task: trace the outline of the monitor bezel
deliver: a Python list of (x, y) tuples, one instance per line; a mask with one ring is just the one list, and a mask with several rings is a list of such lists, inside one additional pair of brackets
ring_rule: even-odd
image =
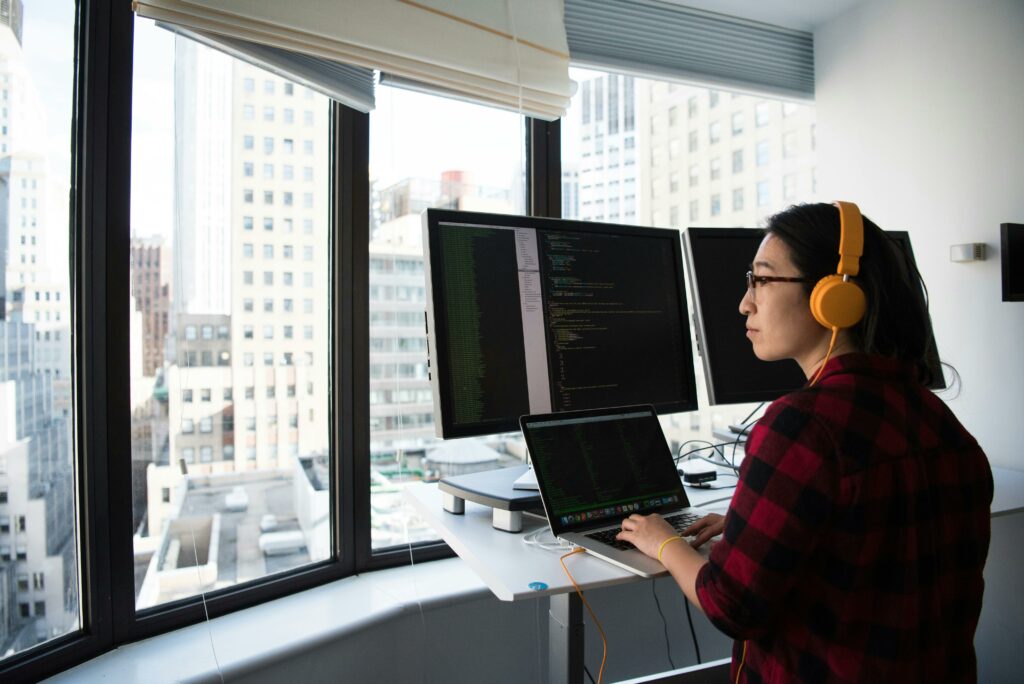
[(676, 270), (675, 284), (677, 299), (680, 304), (680, 318), (684, 359), (681, 364), (682, 380), (689, 388), (688, 395), (678, 401), (653, 404), (657, 413), (664, 414), (696, 410), (698, 406), (696, 382), (689, 331), (690, 320), (685, 281), (682, 250), (678, 230), (609, 223), (601, 223), (564, 219), (429, 208), (422, 213), (423, 231), (424, 267), (427, 287), (426, 308), (426, 320), (428, 343), (428, 375), (434, 402), (433, 409), (436, 436), (443, 439), (479, 436), (519, 431), (519, 415), (502, 420), (481, 424), (455, 426), (451, 422), (450, 388), (446, 374), (438, 371), (438, 351), (447, 346), (444, 327), (437, 325), (437, 313), (434, 307), (435, 292), (443, 295), (444, 289), (441, 274), (433, 271), (431, 255), (443, 223), (487, 225), (509, 228), (532, 228), (540, 230), (588, 233), (619, 234), (665, 238), (671, 246)]

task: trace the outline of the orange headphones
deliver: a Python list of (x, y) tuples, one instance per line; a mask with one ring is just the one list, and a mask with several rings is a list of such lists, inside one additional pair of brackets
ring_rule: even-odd
[(810, 296), (810, 308), (812, 314), (819, 324), (832, 330), (851, 327), (860, 321), (866, 309), (866, 298), (860, 286), (848, 279), (859, 274), (859, 260), (863, 253), (864, 233), (862, 217), (856, 203), (837, 201), (833, 203), (839, 210), (841, 231), (839, 248), (840, 260), (835, 274), (824, 277), (815, 286)]
[(824, 277), (814, 286), (809, 302), (812, 315), (819, 324), (832, 331), (831, 340), (824, 359), (810, 383), (812, 387), (820, 377), (835, 346), (839, 330), (856, 325), (864, 315), (866, 308), (866, 298), (862, 289), (849, 279), (859, 273), (859, 260), (863, 253), (864, 231), (862, 217), (856, 203), (837, 201), (833, 203), (840, 211), (840, 241), (839, 248), (840, 260), (835, 274)]

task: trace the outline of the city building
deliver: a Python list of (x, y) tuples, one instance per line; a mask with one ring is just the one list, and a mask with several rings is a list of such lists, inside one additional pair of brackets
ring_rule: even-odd
[[(580, 100), (570, 109), (565, 126), (566, 146), (571, 150), (569, 156), (576, 161), (575, 168), (567, 166), (563, 171), (563, 197), (563, 209), (569, 209), (564, 218), (631, 224), (638, 222), (638, 144), (636, 79), (630, 76), (584, 72), (580, 82)], [(572, 173), (571, 179), (566, 178), (566, 173)]]
[(809, 105), (656, 81), (641, 81), (639, 113), (647, 128), (641, 136), (641, 164), (645, 172), (640, 175), (642, 223), (661, 227), (714, 226), (758, 227), (765, 217), (793, 203), (816, 197), (815, 110)]
[(142, 371), (144, 376), (151, 377), (164, 366), (169, 328), (169, 318), (171, 299), (171, 274), (173, 267), (170, 250), (159, 237), (133, 238), (131, 248), (131, 269), (132, 291), (136, 310), (142, 313)]

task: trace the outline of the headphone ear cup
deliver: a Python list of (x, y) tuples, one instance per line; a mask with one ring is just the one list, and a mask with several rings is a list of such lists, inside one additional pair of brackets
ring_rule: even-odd
[(851, 281), (844, 281), (842, 275), (834, 274), (823, 278), (817, 283), (810, 296), (810, 310), (817, 322), (827, 328), (850, 328), (861, 320), (866, 309), (866, 298), (861, 288)]

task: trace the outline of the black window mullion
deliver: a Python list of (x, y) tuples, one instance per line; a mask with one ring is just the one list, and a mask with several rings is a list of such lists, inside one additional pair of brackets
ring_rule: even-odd
[(341, 182), (337, 184), (339, 217), (338, 234), (341, 281), (346, 289), (339, 303), (348, 326), (336, 347), (336, 352), (344, 355), (347, 371), (343, 365), (340, 390), (341, 400), (341, 467), (337, 469), (341, 481), (335, 484), (340, 495), (336, 525), (339, 532), (339, 552), (343, 563), (347, 557), (357, 571), (369, 568), (372, 560), (370, 534), (369, 329), (369, 115), (341, 106), (341, 137), (337, 148), (340, 155)]
[(105, 215), (90, 214), (84, 227), (87, 262), (84, 276), (85, 306), (84, 343), (89, 350), (84, 370), (86, 404), (82, 424), (99, 434), (98, 440), (87, 443), (86, 460), (106, 469), (107, 545), (96, 561), (109, 563), (112, 630), (115, 644), (128, 638), (135, 610), (131, 470), (130, 292), (130, 219), (132, 90), (134, 19), (129, 3), (112, 3), (108, 38), (109, 60), (105, 118), (86, 123), (93, 135), (98, 126), (104, 126), (105, 182)]
[[(359, 567), (360, 538), (369, 545), (369, 472), (368, 265), (369, 215), (369, 115), (336, 103), (332, 107), (332, 147), (334, 155), (332, 170), (332, 231), (330, 244), (333, 258), (332, 279), (332, 329), (331, 408), (332, 422), (331, 451), (333, 471), (332, 495), (333, 547), (340, 566), (349, 574)], [(367, 454), (365, 459), (357, 458), (363, 448)], [(357, 487), (357, 482), (367, 482), (367, 487)], [(364, 531), (361, 518), (367, 518)]]
[(537, 119), (528, 119), (526, 147), (527, 147), (528, 189), (527, 205), (531, 215), (558, 219), (561, 215), (561, 159), (560, 120), (549, 122)]

